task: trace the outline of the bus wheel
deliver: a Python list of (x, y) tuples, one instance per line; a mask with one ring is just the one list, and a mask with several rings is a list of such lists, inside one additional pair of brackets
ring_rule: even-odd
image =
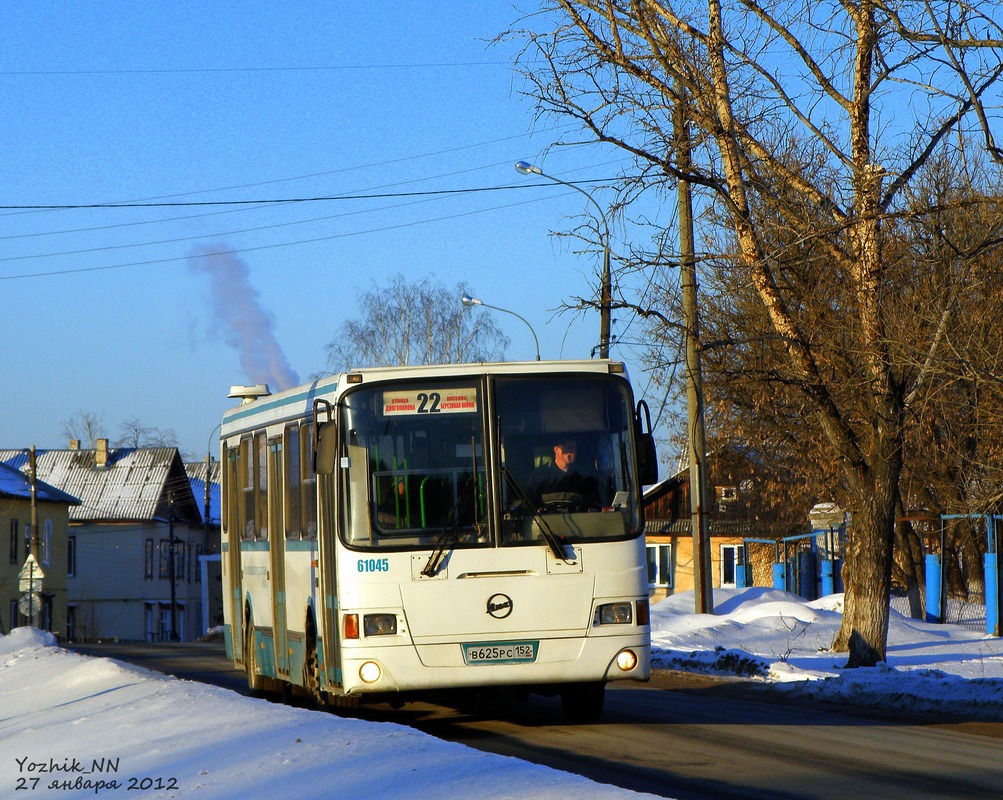
[(562, 709), (567, 720), (573, 722), (588, 722), (597, 720), (601, 716), (604, 706), (605, 682), (600, 682), (569, 685), (561, 691), (561, 697)]
[(257, 654), (253, 627), (249, 624), (245, 626), (245, 643), (244, 659), (247, 676), (248, 688), (252, 696), (257, 696), (264, 692), (265, 685), (265, 680), (263, 676), (259, 674), (257, 666)]
[(308, 616), (306, 628), (306, 650), (303, 668), (303, 687), (312, 702), (319, 708), (323, 709), (327, 704), (327, 699), (325, 693), (321, 688), (320, 671), (315, 629), (312, 616)]

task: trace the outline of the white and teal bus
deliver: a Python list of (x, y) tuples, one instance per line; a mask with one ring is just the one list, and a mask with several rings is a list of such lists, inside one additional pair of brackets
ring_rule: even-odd
[[(230, 390), (242, 403), (224, 414), (221, 430), (223, 477), (223, 573), (226, 648), (254, 690), (306, 693), (321, 703), (352, 704), (367, 698), (399, 704), (433, 691), (496, 688), (559, 695), (568, 718), (585, 720), (601, 713), (607, 681), (649, 679), (650, 629), (640, 486), (654, 481), (655, 456), (646, 406), (634, 403), (623, 365), (606, 359), (366, 369), (335, 375), (273, 395), (263, 385)], [(555, 467), (557, 445), (575, 454), (569, 480), (542, 481)]]

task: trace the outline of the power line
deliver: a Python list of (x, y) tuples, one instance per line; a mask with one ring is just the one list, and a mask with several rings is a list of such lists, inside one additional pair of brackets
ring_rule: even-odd
[[(328, 241), (362, 235), (400, 229), (465, 217), (541, 201), (548, 198), (537, 199), (469, 211), (446, 216), (336, 234), (310, 239), (217, 251), (213, 255), (240, 255), (245, 253)], [(109, 265), (85, 267), (1, 276), (0, 281), (4, 281), (104, 271), (187, 261), (193, 256), (186, 255)]]
[[(364, 194), (326, 195), (307, 197), (273, 198), (241, 200), (159, 202), (88, 203), (72, 204), (18, 205), (0, 205), (0, 210), (73, 210), (127, 208), (195, 207), (230, 206), (246, 206), (290, 204), (356, 200), (416, 197), (423, 197), (538, 188), (543, 184), (526, 184), (522, 183), (505, 186), (475, 187), (407, 192), (395, 192)], [(595, 179), (576, 183), (591, 184), (599, 181)]]
[[(142, 203), (165, 200), (172, 198), (237, 190), (318, 178), (399, 164), (429, 158), (435, 158), (466, 150), (522, 139), (533, 134), (523, 133), (476, 143), (378, 161), (308, 174), (235, 185), (141, 198), (108, 204), (117, 207), (129, 207), (130, 203)], [(17, 213), (34, 213), (39, 210), (57, 209), (60, 207), (27, 207), (10, 206), (11, 209), (19, 209)], [(433, 177), (439, 178), (474, 171), (481, 167), (439, 174)], [(429, 178), (421, 178), (410, 181), (398, 182), (372, 188), (381, 188), (423, 181)], [(559, 131), (571, 125), (562, 125), (548, 130)], [(486, 169), (500, 164), (496, 163), (482, 167)], [(576, 147), (582, 145), (570, 145)]]
[(99, 70), (95, 69), (69, 70), (0, 70), (0, 75), (7, 76), (39, 77), (46, 76), (123, 75), (191, 74), (264, 73), (299, 72), (324, 72), (411, 69), (464, 68), (483, 66), (511, 66), (511, 61), (495, 61), (439, 62), (388, 64), (369, 64), (313, 66), (263, 67), (176, 68)]

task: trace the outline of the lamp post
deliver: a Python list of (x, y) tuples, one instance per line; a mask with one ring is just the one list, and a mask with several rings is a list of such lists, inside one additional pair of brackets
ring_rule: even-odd
[(520, 174), (527, 175), (535, 174), (562, 185), (567, 186), (581, 193), (594, 207), (602, 224), (602, 233), (604, 257), (600, 293), (600, 329), (599, 352), (600, 358), (609, 358), (611, 301), (610, 237), (607, 220), (601, 207), (591, 194), (578, 186), (543, 172), (539, 167), (524, 161), (520, 161), (515, 164), (515, 168)]
[(465, 294), (461, 298), (462, 304), (466, 306), (481, 306), (513, 315), (525, 323), (532, 333), (535, 345), (537, 361), (541, 361), (538, 338), (532, 326), (525, 318), (513, 311), (484, 303), (483, 301)]

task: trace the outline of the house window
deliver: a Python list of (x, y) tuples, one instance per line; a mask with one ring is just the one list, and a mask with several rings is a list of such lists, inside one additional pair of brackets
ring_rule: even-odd
[(716, 490), (718, 498), (718, 513), (727, 513), (732, 509), (733, 505), (738, 499), (738, 492), (736, 487), (732, 486), (718, 486)]
[(646, 552), (649, 588), (666, 588), (671, 589), (673, 585), (673, 577), (671, 551), (671, 544), (647, 544)]
[(14, 564), (18, 563), (18, 519), (10, 519), (10, 542), (9, 563)]
[(40, 545), (41, 553), (40, 553), (42, 565), (47, 566), (51, 565), (52, 526), (52, 520), (46, 519), (44, 523)]
[(154, 576), (154, 541), (151, 537), (145, 540), (145, 569), (144, 576), (146, 580), (152, 580)]
[(9, 630), (20, 626), (18, 603), (18, 600), (11, 600), (9, 608), (10, 622), (8, 629)]
[(159, 579), (170, 579), (170, 543), (168, 539), (161, 539), (159, 545)]
[(741, 546), (734, 544), (722, 544), (720, 548), (721, 558), (721, 581), (720, 585), (723, 587), (735, 587), (737, 584), (737, 577), (741, 562)]
[(185, 568), (186, 564), (185, 553), (186, 551), (185, 542), (175, 539), (174, 544), (175, 578), (178, 582), (184, 580), (185, 576)]
[(67, 554), (68, 558), (67, 563), (67, 578), (75, 577), (76, 573), (76, 536), (67, 536)]

